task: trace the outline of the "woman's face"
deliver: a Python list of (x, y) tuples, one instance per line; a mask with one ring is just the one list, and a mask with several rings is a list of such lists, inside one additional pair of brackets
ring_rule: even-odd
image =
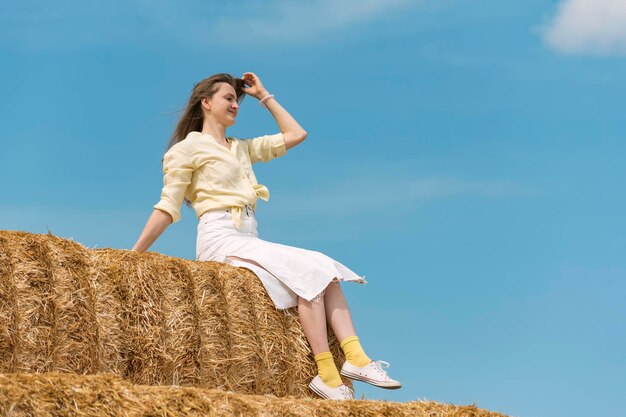
[(219, 88), (218, 89), (211, 99), (207, 99), (203, 100), (204, 107), (208, 110), (211, 117), (217, 122), (226, 126), (234, 125), (239, 107), (235, 90), (229, 83), (219, 83)]

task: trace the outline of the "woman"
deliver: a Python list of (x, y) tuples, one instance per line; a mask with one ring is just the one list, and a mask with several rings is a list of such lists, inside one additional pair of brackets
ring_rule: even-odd
[[(326, 326), (328, 321), (346, 356), (341, 375), (385, 388), (400, 388), (401, 384), (388, 376), (381, 366), (384, 362), (371, 360), (364, 352), (355, 333), (349, 310), (338, 281), (366, 282), (345, 266), (321, 253), (264, 241), (258, 238), (255, 211), (257, 198), (268, 200), (269, 192), (266, 187), (257, 183), (251, 164), (260, 161), (265, 162), (285, 154), (287, 150), (301, 143), (308, 134), (263, 86), (261, 80), (254, 73), (248, 72), (240, 79), (227, 74), (216, 74), (196, 84), (186, 108), (170, 141), (169, 148), (164, 157), (164, 185), (160, 199), (132, 250), (145, 252), (169, 225), (178, 221), (183, 200), (192, 205), (199, 217), (196, 253), (197, 260), (214, 260), (251, 269), (258, 275), (278, 310), (297, 306), (302, 326), (315, 357), (318, 373), (309, 386), (317, 394), (326, 399), (354, 399), (354, 393), (343, 384), (329, 349)], [(246, 94), (256, 98), (275, 118), (281, 133), (243, 141), (226, 136), (226, 129), (234, 124), (239, 108), (239, 104)]]

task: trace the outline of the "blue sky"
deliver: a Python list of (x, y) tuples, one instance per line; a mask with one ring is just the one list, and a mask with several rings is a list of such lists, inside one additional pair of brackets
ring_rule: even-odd
[[(322, 251), (368, 277), (368, 286), (344, 285), (359, 334), (370, 356), (391, 362), (390, 373), (405, 383), (402, 391), (384, 391), (357, 384), (357, 395), (394, 401), (425, 399), (478, 406), (516, 416), (573, 417), (616, 414), (625, 395), (626, 231), (624, 185), (626, 61), (626, 7), (619, 0), (501, 1), (314, 0), (310, 2), (248, 1), (225, 3), (123, 1), (2, 3), (0, 17), (1, 84), (0, 121), (4, 191), (0, 206), (0, 229), (44, 233), (48, 230), (91, 247), (131, 248), (161, 194), (161, 159), (168, 137), (195, 81), (217, 72), (254, 72), (309, 133), (308, 139), (282, 158), (254, 167), (259, 180), (271, 190), (270, 203), (259, 202), (260, 236), (268, 240)], [(188, 259), (194, 258), (197, 218), (184, 207), (181, 222), (170, 227), (150, 250)], [(247, 97), (229, 135), (245, 138), (278, 131), (269, 113)]]

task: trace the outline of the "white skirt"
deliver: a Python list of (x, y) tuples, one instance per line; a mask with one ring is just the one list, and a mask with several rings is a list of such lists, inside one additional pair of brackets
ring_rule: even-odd
[(199, 218), (196, 249), (196, 259), (200, 261), (216, 261), (252, 270), (259, 277), (277, 309), (284, 309), (297, 306), (299, 296), (310, 301), (322, 295), (326, 287), (333, 281), (350, 281), (366, 284), (365, 277), (359, 276), (345, 266), (320, 252), (269, 242), (258, 238), (257, 223), (253, 210), (245, 209), (244, 220), (239, 231), (235, 228), (229, 210), (212, 210), (205, 213)]

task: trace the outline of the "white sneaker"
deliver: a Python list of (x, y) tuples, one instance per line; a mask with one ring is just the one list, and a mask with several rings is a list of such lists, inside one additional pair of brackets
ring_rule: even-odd
[(323, 382), (321, 378), (317, 375), (311, 382), (309, 385), (309, 388), (322, 398), (334, 400), (354, 400), (354, 394), (352, 390), (343, 384), (338, 387), (334, 388), (330, 387)]
[(367, 365), (363, 367), (357, 367), (346, 361), (343, 365), (341, 371), (341, 375), (345, 376), (351, 379), (368, 383), (372, 385), (387, 389), (397, 389), (402, 387), (401, 382), (391, 379), (383, 368), (389, 367), (389, 363), (382, 361), (372, 361)]

